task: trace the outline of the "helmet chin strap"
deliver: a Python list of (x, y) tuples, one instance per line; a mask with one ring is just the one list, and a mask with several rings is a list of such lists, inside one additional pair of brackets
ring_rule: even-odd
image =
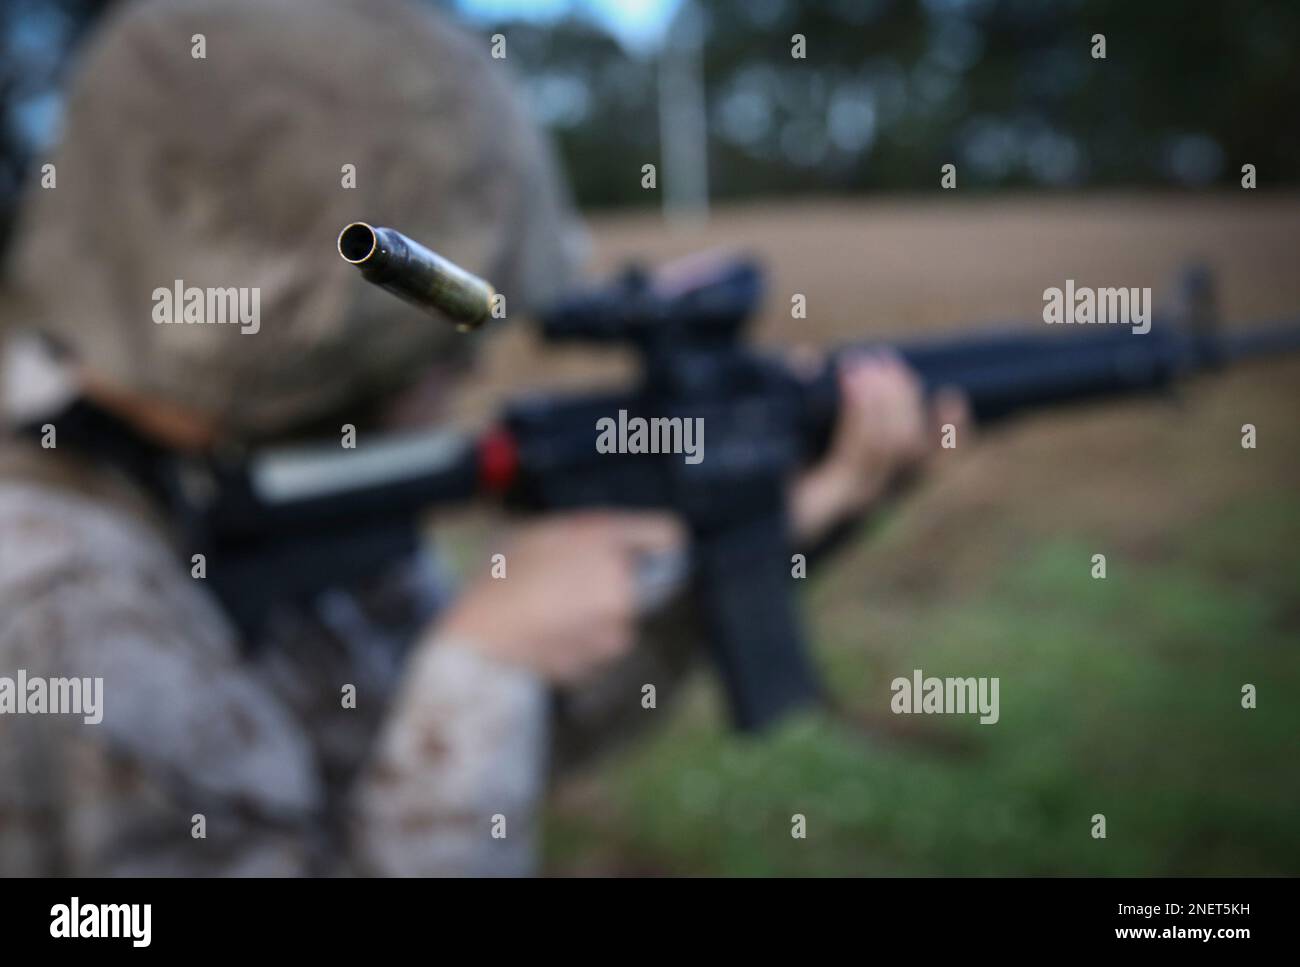
[(93, 371), (79, 370), (79, 379), (82, 395), (104, 409), (116, 414), (143, 435), (163, 446), (176, 451), (193, 453), (209, 450), (220, 437), (216, 421), (209, 417), (185, 406), (122, 390), (100, 379)]
[(210, 449), (220, 436), (217, 421), (187, 406), (122, 389), (105, 380), (92, 370), (59, 357), (42, 337), (34, 333), (20, 332), (7, 339), (0, 364), (0, 402), (6, 424), (22, 426), (64, 410), (81, 397), (123, 421), (141, 436), (163, 447), (180, 452), (195, 453)]

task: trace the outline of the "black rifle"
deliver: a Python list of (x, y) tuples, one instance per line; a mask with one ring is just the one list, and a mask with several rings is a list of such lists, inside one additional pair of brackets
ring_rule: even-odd
[[(553, 341), (630, 344), (642, 361), (638, 384), (623, 392), (521, 399), (509, 405), (497, 426), (475, 439), (443, 433), (372, 442), (352, 451), (335, 446), (263, 452), (239, 463), (190, 465), (173, 486), (190, 521), (194, 544), (209, 554), (210, 580), (237, 621), (252, 629), (274, 601), (373, 573), (386, 561), (414, 547), (420, 513), (433, 505), (489, 497), (526, 511), (604, 507), (672, 509), (686, 520), (692, 537), (689, 571), (738, 726), (756, 729), (822, 697), (796, 609), (786, 508), (788, 480), (824, 452), (839, 408), (835, 352), (815, 377), (797, 375), (781, 358), (746, 347), (741, 337), (762, 296), (762, 275), (755, 261), (730, 261), (667, 291), (644, 272), (630, 271), (612, 286), (569, 297), (540, 316), (543, 333)], [(1177, 378), (1248, 356), (1300, 348), (1300, 329), (1272, 327), (1229, 336), (1213, 330), (1214, 306), (1208, 273), (1191, 274), (1183, 319), (1156, 317), (1145, 335), (1121, 325), (1059, 327), (977, 334), (895, 347), (931, 391), (949, 386), (966, 392), (976, 423), (990, 425), (1027, 409), (1162, 390)], [(477, 317), (492, 290), (471, 276), (462, 285), (419, 257), (423, 249), (393, 231), (351, 225), (344, 257), (403, 298), (434, 307), (451, 284), (453, 301)], [(630, 419), (702, 419), (708, 436), (704, 459), (690, 464), (679, 454), (600, 453), (596, 446), (598, 421), (621, 414)], [(365, 264), (384, 255), (386, 238), (391, 263)], [(357, 236), (373, 230), (376, 242)]]

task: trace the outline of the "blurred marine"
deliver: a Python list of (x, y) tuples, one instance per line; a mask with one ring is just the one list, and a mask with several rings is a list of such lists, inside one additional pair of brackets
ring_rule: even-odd
[[(47, 345), (11, 340), (6, 390), (15, 410), (51, 408), (60, 382), (94, 394), (156, 438), (180, 447), (273, 436), (409, 381), (462, 352), (463, 339), (355, 280), (329, 249), (338, 225), (359, 210), (423, 221), (424, 232), (525, 299), (566, 274), (560, 195), (545, 153), (478, 45), (443, 23), (397, 2), (254, 2), (130, 4), (91, 44), (70, 92), (55, 190), (35, 189), (15, 249), (17, 278)], [(516, 871), (526, 867), (531, 833), (523, 819), (500, 841), (486, 836), (493, 813), (513, 818), (538, 785), (543, 693), (464, 649), (410, 647), (443, 602), (423, 560), (276, 617), (254, 660), (175, 546), (153, 500), (122, 475), (77, 453), (10, 440), (0, 470), (0, 674), (103, 677), (104, 721), (94, 728), (71, 716), (0, 716), (0, 872), (34, 874)], [(256, 335), (219, 325), (155, 325), (150, 293), (179, 279), (185, 286), (258, 288), (262, 323)], [(387, 723), (386, 751), (363, 776), (365, 754)], [(415, 663), (404, 701), (395, 698), (399, 663)], [(345, 164), (357, 166), (357, 188), (341, 189)], [(206, 36), (206, 58), (191, 57), (191, 36)], [(347, 685), (356, 687), (355, 709), (343, 707)], [(445, 720), (424, 733), (428, 715)]]
[[(454, 598), (425, 552), (317, 595), (279, 600), (253, 637), (242, 631), (203, 578), (223, 562), (197, 560), (150, 469), (169, 454), (239, 452), (262, 441), (334, 437), (349, 423), (366, 439), (419, 413), (428, 418), (470, 360), (472, 340), (367, 284), (332, 251), (339, 227), (360, 217), (401, 226), (496, 287), (516, 314), (556, 296), (571, 274), (573, 226), (551, 158), (482, 43), (400, 0), (154, 0), (124, 5), (89, 45), (70, 89), (54, 189), (32, 186), (6, 272), (5, 433), (0, 439), (0, 874), (517, 874), (535, 870), (537, 812), (548, 770), (583, 756), (647, 717), (639, 703), (642, 682), (670, 683), (690, 666), (698, 644), (670, 610), (635, 643), (634, 555), (677, 546), (681, 533), (671, 517), (595, 512), (547, 518), (519, 529), (509, 552), (509, 580), (479, 579)], [(919, 457), (925, 432), (918, 386), (898, 363), (877, 358), (845, 375), (846, 416), (826, 461), (796, 482), (790, 519), (801, 536), (814, 536), (875, 497), (896, 468)]]

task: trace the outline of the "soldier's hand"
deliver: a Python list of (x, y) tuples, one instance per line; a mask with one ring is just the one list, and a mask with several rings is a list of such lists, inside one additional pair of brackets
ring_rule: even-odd
[(886, 353), (869, 353), (842, 362), (840, 372), (841, 410), (826, 457), (797, 481), (792, 496), (792, 518), (798, 538), (813, 541), (838, 520), (862, 511), (881, 496), (892, 482), (916, 468), (939, 447), (944, 424), (953, 424), (960, 439), (969, 421), (968, 407), (961, 393), (941, 391), (927, 407), (917, 375), (897, 356)]
[(466, 589), (437, 629), (496, 659), (526, 667), (554, 682), (572, 681), (626, 652), (633, 644), (637, 610), (635, 571), (638, 556), (676, 550), (684, 546), (685, 534), (675, 518), (662, 514), (593, 511), (549, 516), (522, 526), (505, 552), (505, 577), (484, 577)]

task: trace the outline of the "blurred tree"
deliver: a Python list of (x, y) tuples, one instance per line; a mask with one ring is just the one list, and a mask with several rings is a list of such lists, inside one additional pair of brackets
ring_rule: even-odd
[[(1236, 185), (1242, 163), (1255, 163), (1273, 185), (1300, 180), (1300, 131), (1284, 120), (1300, 97), (1300, 69), (1291, 53), (1300, 43), (1300, 4), (1270, 0), (1070, 0), (1047, 5), (1033, 0), (690, 0), (704, 13), (711, 184), (715, 197), (892, 189), (938, 190), (940, 165), (957, 163), (963, 188), (1022, 186), (1185, 186)], [(584, 110), (557, 123), (545, 108), (540, 115), (553, 128), (583, 204), (650, 203), (634, 174), (657, 149), (653, 123), (654, 74), (640, 58), (594, 36), (598, 28), (573, 20), (557, 27), (501, 23), (493, 29), (535, 35), (514, 67), (526, 78), (552, 76), (558, 70), (589, 78)], [(1107, 35), (1107, 58), (1092, 58), (1092, 35)], [(792, 35), (802, 34), (806, 57), (792, 56)]]
[[(1257, 166), (1262, 187), (1300, 182), (1300, 131), (1292, 120), (1300, 95), (1300, 4), (1290, 0), (924, 0), (685, 0), (702, 14), (710, 191), (716, 197), (893, 190), (939, 190), (939, 168), (954, 162), (962, 188), (1236, 185), (1244, 162)], [(508, 35), (508, 60), (539, 120), (551, 130), (582, 206), (658, 204), (658, 195), (641, 189), (641, 165), (660, 162), (657, 72), (651, 55), (627, 51), (575, 4), (576, 15), (552, 23), (531, 19), (475, 26)], [(9, 232), (17, 190), (29, 161), (56, 129), (59, 87), (76, 41), (113, 0), (6, 0), (0, 14), (0, 246)], [(1090, 56), (1095, 32), (1107, 36), (1105, 60)], [(805, 58), (792, 57), (793, 34), (803, 35)], [(450, 0), (425, 0), (443, 7), (465, 6)]]
[(581, 204), (596, 206), (629, 203), (651, 198), (640, 188), (642, 164), (658, 162), (657, 108), (654, 63), (629, 54), (606, 32), (588, 20), (569, 18), (553, 23), (515, 21), (493, 24), (485, 28), (485, 34), (502, 33), (508, 37), (508, 61), (537, 118), (549, 128)]

